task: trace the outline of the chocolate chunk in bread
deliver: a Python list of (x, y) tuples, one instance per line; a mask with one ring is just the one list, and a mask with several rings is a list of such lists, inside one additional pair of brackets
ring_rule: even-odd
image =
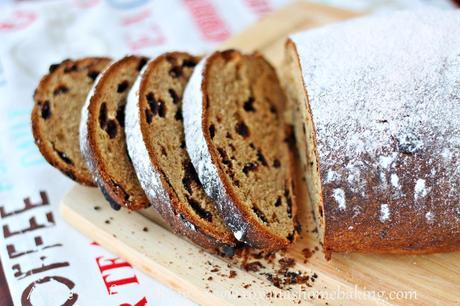
[(110, 59), (106, 58), (89, 57), (76, 60), (66, 60), (59, 64), (51, 65), (49, 73), (42, 78), (34, 94), (34, 105), (31, 118), (34, 139), (40, 151), (47, 161), (71, 179), (88, 186), (95, 186), (94, 181), (80, 152), (79, 139), (79, 126), (82, 107), (95, 79), (90, 76), (98, 74), (109, 64)]
[(212, 200), (206, 196), (197, 175), (184, 146), (184, 134), (181, 110), (183, 91), (192, 73), (194, 65), (199, 59), (186, 53), (173, 52), (162, 55), (148, 63), (140, 78), (139, 77), (129, 95), (126, 113), (126, 128), (128, 148), (137, 174), (144, 189), (153, 206), (170, 225), (176, 231), (205, 248), (213, 249), (228, 246), (232, 247), (236, 245), (236, 241), (219, 216)]
[(128, 155), (124, 129), (124, 114), (127, 97), (130, 89), (139, 74), (139, 69), (142, 63), (146, 64), (146, 58), (139, 56), (127, 56), (111, 64), (99, 77), (87, 99), (82, 111), (82, 115), (80, 127), (80, 144), (83, 155), (87, 162), (88, 167), (93, 174), (98, 185), (113, 208), (125, 207), (134, 210), (141, 209), (150, 205), (140, 185)]
[(184, 121), (187, 148), (200, 179), (208, 195), (215, 200), (221, 215), (237, 239), (245, 242), (254, 247), (269, 250), (276, 250), (288, 246), (295, 238), (296, 205), (292, 187), (292, 155), (285, 140), (287, 130), (282, 112), (286, 104), (286, 99), (280, 85), (274, 68), (259, 54), (245, 55), (233, 50), (217, 52), (201, 62), (196, 68), (184, 94)]

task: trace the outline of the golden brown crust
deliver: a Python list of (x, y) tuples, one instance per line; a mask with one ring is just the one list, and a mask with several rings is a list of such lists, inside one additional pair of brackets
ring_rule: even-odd
[[(121, 151), (121, 155), (126, 154), (126, 158), (120, 157), (115, 168), (125, 168), (117, 175), (111, 175), (109, 170), (107, 169), (109, 161), (105, 160), (101, 150), (109, 148), (102, 148), (97, 144), (104, 141), (99, 133), (99, 116), (100, 108), (102, 103), (107, 103), (109, 109), (116, 105), (116, 109), (124, 111), (124, 101), (119, 100), (119, 96), (114, 97), (112, 102), (107, 96), (109, 90), (113, 91), (112, 95), (117, 95), (114, 88), (109, 88), (109, 84), (113, 81), (113, 77), (124, 73), (123, 82), (129, 81), (122, 93), (126, 95), (140, 70), (147, 61), (147, 58), (139, 56), (127, 56), (122, 59), (111, 64), (103, 73), (95, 85), (87, 107), (84, 111), (87, 115), (86, 121), (81, 123), (85, 125), (85, 134), (81, 140), (83, 154), (88, 163), (90, 169), (96, 177), (96, 182), (106, 198), (114, 209), (118, 209), (121, 205), (131, 210), (139, 210), (151, 205), (143, 192), (127, 155), (125, 136), (123, 131), (124, 123), (115, 121), (119, 131), (115, 137), (122, 137), (118, 141), (124, 145), (120, 148), (112, 148)], [(134, 72), (122, 71), (119, 69), (134, 69), (135, 76), (128, 76)], [(129, 174), (121, 177), (122, 173)]]
[[(209, 129), (208, 114), (209, 103), (207, 90), (209, 77), (209, 67), (220, 57), (226, 58), (239, 57), (243, 56), (239, 51), (230, 49), (225, 51), (213, 53), (207, 60), (203, 72), (203, 81), (201, 85), (201, 90), (203, 94), (203, 108), (201, 120), (201, 127), (208, 149), (212, 162), (216, 167), (219, 178), (222, 182), (226, 192), (231, 199), (234, 207), (231, 208), (227, 205), (222, 205), (221, 210), (222, 217), (229, 223), (230, 218), (232, 223), (242, 223), (236, 228), (245, 228), (244, 241), (248, 243), (253, 247), (263, 249), (267, 251), (274, 251), (283, 249), (290, 245), (291, 241), (273, 234), (261, 225), (259, 221), (255, 219), (253, 215), (249, 214), (247, 209), (236, 193), (224, 170), (218, 154), (217, 149), (212, 142)], [(248, 56), (265, 60), (262, 55), (257, 53)], [(293, 213), (296, 214), (296, 206), (295, 199), (293, 196)], [(275, 69), (267, 62), (275, 75), (276, 75)], [(236, 212), (239, 216), (236, 218), (235, 214)]]
[[(91, 175), (84, 165), (82, 156), (72, 156), (73, 160), (70, 162), (64, 150), (58, 152), (54, 147), (54, 140), (50, 139), (45, 130), (45, 119), (49, 114), (44, 108), (45, 105), (50, 105), (53, 93), (56, 89), (50, 87), (55, 83), (59, 83), (60, 78), (66, 74), (79, 74), (83, 77), (88, 78), (83, 81), (85, 85), (85, 91), (89, 91), (90, 86), (94, 81), (93, 75), (88, 76), (88, 73), (99, 73), (110, 61), (110, 59), (101, 57), (93, 57), (76, 60), (64, 60), (61, 64), (50, 66), (50, 72), (42, 78), (34, 94), (34, 105), (31, 116), (32, 126), (32, 130), (35, 142), (44, 158), (53, 166), (73, 180), (81, 184), (89, 186), (95, 186), (93, 179)], [(84, 102), (84, 98), (73, 102), (77, 108), (82, 106)], [(79, 115), (74, 124), (76, 131), (74, 132), (78, 134)], [(78, 140), (71, 145), (79, 147)], [(48, 114), (44, 117), (44, 111)], [(78, 165), (73, 164), (79, 161)], [(75, 83), (75, 87), (80, 86)]]
[[(185, 204), (180, 201), (171, 183), (165, 173), (161, 169), (160, 162), (158, 161), (157, 154), (152, 146), (148, 145), (146, 147), (151, 163), (154, 167), (160, 178), (161, 184), (166, 192), (170, 202), (162, 201), (156, 201), (153, 204), (160, 214), (171, 226), (173, 230), (185, 236), (195, 243), (207, 249), (212, 250), (218, 249), (225, 251), (238, 245), (230, 231), (224, 231), (213, 228), (212, 224), (205, 226), (204, 222), (198, 222), (194, 216), (192, 216), (184, 206)], [(163, 62), (169, 57), (173, 58), (184, 57), (192, 59), (197, 63), (200, 59), (183, 52), (170, 52), (160, 56), (148, 64), (144, 72), (142, 77), (147, 79), (152, 72)], [(146, 102), (140, 98), (138, 111), (140, 116), (141, 133), (144, 143), (149, 143), (147, 136), (149, 128), (143, 109), (147, 107)], [(147, 82), (141, 82), (139, 89), (139, 96), (148, 92)]]

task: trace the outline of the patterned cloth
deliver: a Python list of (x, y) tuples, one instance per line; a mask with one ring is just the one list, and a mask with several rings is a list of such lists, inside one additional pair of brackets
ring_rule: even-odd
[[(286, 4), (290, 0), (170, 0), (166, 1), (130, 0), (107, 0), (25, 1), (0, 0), (0, 220), (1, 232), (0, 255), (13, 300), (16, 305), (31, 303), (35, 305), (57, 305), (68, 299), (78, 305), (188, 305), (193, 303), (138, 271), (125, 262), (89, 240), (65, 223), (59, 216), (57, 204), (73, 183), (45, 162), (33, 142), (30, 126), (31, 97), (38, 81), (52, 63), (71, 57), (90, 55), (107, 55), (118, 57), (128, 53), (141, 53), (151, 56), (167, 50), (179, 49), (199, 53), (208, 51), (255, 21), (263, 15)], [(382, 10), (417, 7), (423, 4), (452, 7), (447, 0), (429, 1), (414, 0), (368, 1), (325, 0), (320, 2), (361, 10)]]

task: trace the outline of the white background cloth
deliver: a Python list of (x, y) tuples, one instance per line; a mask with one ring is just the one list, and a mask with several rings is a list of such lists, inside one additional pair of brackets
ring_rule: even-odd
[[(187, 305), (193, 303), (126, 264), (117, 269), (99, 268), (108, 264), (116, 257), (95, 244), (65, 223), (59, 216), (58, 205), (60, 200), (73, 183), (44, 161), (33, 142), (30, 126), (30, 115), (33, 91), (40, 77), (47, 72), (49, 65), (66, 59), (89, 55), (104, 55), (119, 57), (129, 53), (140, 53), (151, 56), (167, 50), (184, 50), (199, 53), (206, 52), (229, 37), (257, 20), (260, 16), (289, 2), (289, 0), (100, 0), (35, 1), (18, 4), (10, 0), (0, 0), (0, 228), (0, 256), (14, 303), (20, 305), (22, 296), (29, 299), (33, 305), (60, 305), (72, 293), (77, 305), (168, 305)], [(317, 1), (359, 10), (386, 10), (417, 7), (427, 4), (448, 8), (453, 6), (446, 0), (354, 1), (330, 0)], [(115, 280), (130, 279), (128, 283), (107, 289), (105, 283)], [(40, 191), (49, 203), (22, 211), (27, 200), (37, 205), (43, 202)], [(28, 291), (27, 287), (40, 279), (44, 281)]]

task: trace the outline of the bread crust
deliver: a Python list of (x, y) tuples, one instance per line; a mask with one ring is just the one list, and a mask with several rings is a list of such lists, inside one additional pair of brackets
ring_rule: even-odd
[(211, 251), (216, 250), (222, 251), (226, 253), (238, 244), (229, 231), (226, 235), (210, 226), (204, 227), (200, 226), (191, 220), (195, 220), (186, 210), (182, 208), (183, 204), (179, 200), (165, 174), (161, 169), (158, 161), (156, 155), (152, 148), (146, 145), (148, 140), (146, 133), (148, 127), (141, 108), (139, 96), (146, 91), (146, 82), (142, 81), (147, 78), (151, 71), (155, 69), (157, 65), (168, 57), (189, 56), (188, 54), (179, 52), (172, 52), (163, 54), (152, 60), (147, 64), (133, 86), (128, 98), (128, 102), (126, 110), (126, 127), (128, 150), (140, 182), (153, 206), (171, 227), (177, 233), (181, 234), (202, 247)]
[(113, 209), (118, 210), (122, 206), (132, 210), (138, 210), (150, 206), (148, 199), (144, 196), (138, 196), (131, 194), (122, 186), (124, 182), (117, 181), (117, 178), (111, 176), (107, 170), (100, 151), (97, 146), (97, 134), (98, 110), (101, 104), (102, 95), (107, 82), (109, 82), (112, 75), (118, 73), (119, 69), (126, 65), (138, 64), (147, 58), (131, 55), (114, 62), (105, 69), (98, 77), (92, 88), (82, 109), (82, 116), (80, 126), (80, 145), (82, 153), (93, 176), (96, 183)]
[(42, 128), (42, 119), (40, 115), (40, 107), (42, 102), (46, 100), (46, 98), (51, 90), (51, 82), (54, 75), (64, 73), (65, 68), (70, 70), (76, 67), (83, 67), (83, 69), (87, 69), (97, 64), (107, 65), (110, 61), (110, 59), (105, 57), (89, 57), (76, 60), (67, 59), (59, 64), (51, 65), (49, 73), (42, 77), (34, 94), (34, 106), (31, 115), (32, 131), (35, 142), (41, 153), (48, 163), (62, 172), (66, 176), (80, 184), (93, 187), (95, 183), (88, 169), (79, 169), (68, 164), (58, 157)]
[[(405, 254), (423, 254), (456, 251), (460, 250), (460, 220), (454, 216), (460, 212), (456, 206), (455, 194), (459, 194), (454, 185), (438, 184), (447, 180), (455, 183), (455, 179), (445, 174), (447, 162), (443, 165), (440, 160), (433, 161), (434, 156), (430, 155), (431, 150), (440, 146), (449, 149), (448, 144), (435, 139), (428, 138), (423, 148), (413, 153), (411, 148), (401, 148), (395, 139), (390, 138), (390, 143), (380, 156), (394, 158), (382, 165), (382, 161), (374, 160), (363, 154), (362, 160), (365, 165), (371, 165), (371, 171), (367, 172), (363, 179), (368, 186), (365, 195), (358, 194), (352, 190), (353, 186), (345, 180), (325, 178), (332, 170), (341, 171), (344, 169), (332, 169), (319, 160), (318, 165), (322, 189), (321, 197), (324, 202), (325, 227), (324, 232), (324, 250), (327, 258), (330, 258), (332, 252), (347, 252)], [(301, 54), (295, 40), (289, 39), (285, 47), (295, 49), (297, 64), (301, 73), (309, 70), (310, 66), (305, 66), (306, 56)], [(325, 126), (318, 126), (324, 133), (318, 136), (318, 130), (314, 128), (314, 146), (321, 142), (326, 151), (332, 152), (329, 159), (339, 156), (343, 156), (342, 152), (337, 152), (325, 143), (324, 134)], [(304, 92), (300, 103), (307, 103), (308, 117), (316, 118), (311, 109), (318, 106), (318, 101), (311, 107), (309, 102), (312, 96), (303, 76)], [(381, 177), (375, 174), (379, 171), (385, 175), (385, 171), (390, 171), (397, 179), (392, 180), (387, 190), (382, 187)], [(346, 209), (337, 207), (337, 198), (333, 196), (337, 189), (342, 190), (347, 199)], [(433, 178), (436, 183), (426, 188), (424, 178)], [(401, 197), (391, 197), (395, 189), (400, 193)], [(414, 111), (409, 114), (422, 122)], [(455, 103), (456, 96), (450, 95), (451, 103)], [(401, 108), (411, 108), (402, 101)], [(359, 204), (360, 210), (348, 208)], [(417, 202), (417, 197), (423, 198), (425, 202)], [(400, 16), (401, 20), (415, 16)], [(394, 166), (394, 160), (399, 160), (399, 164)], [(310, 86), (317, 89), (319, 85), (315, 84)], [(419, 103), (434, 103), (423, 100)], [(325, 115), (317, 111), (316, 116)], [(430, 217), (437, 216), (436, 222)], [(325, 86), (322, 91), (328, 91)], [(418, 90), (423, 93), (423, 87)], [(456, 45), (460, 45), (457, 38)], [(397, 116), (395, 120), (402, 120)], [(384, 165), (391, 163), (391, 167)], [(444, 101), (447, 107), (449, 102)], [(449, 67), (443, 64), (443, 68)], [(444, 92), (442, 88), (440, 96)], [(335, 122), (340, 126), (341, 122)], [(454, 167), (455, 163), (449, 166)], [(387, 209), (391, 208), (391, 213)]]
[[(184, 94), (184, 121), (187, 149), (201, 181), (208, 195), (215, 200), (221, 216), (232, 231), (237, 240), (245, 242), (251, 246), (269, 251), (273, 251), (285, 248), (292, 243), (288, 239), (277, 236), (265, 229), (247, 210), (236, 194), (226, 176), (219, 160), (218, 153), (211, 140), (208, 127), (208, 102), (206, 89), (208, 80), (209, 66), (225, 52), (225, 56), (243, 56), (240, 52), (233, 49), (221, 52), (216, 52), (201, 61), (195, 70)], [(296, 204), (293, 192), (293, 213), (296, 214)], [(261, 55), (256, 53), (250, 56), (261, 57)]]

